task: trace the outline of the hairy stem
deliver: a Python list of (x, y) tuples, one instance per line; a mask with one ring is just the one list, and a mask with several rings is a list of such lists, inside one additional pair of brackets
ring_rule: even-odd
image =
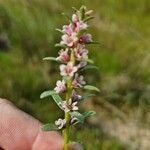
[[(64, 141), (64, 150), (70, 150), (68, 149), (69, 137), (70, 123), (71, 117), (69, 113), (70, 112), (65, 112), (66, 127), (65, 128), (63, 131)], [(72, 91), (73, 91), (72, 85), (73, 77), (68, 81), (67, 86), (66, 101), (68, 102), (72, 95)], [(71, 48), (71, 60), (70, 61), (72, 66), (74, 66), (75, 61), (74, 56), (73, 50)]]

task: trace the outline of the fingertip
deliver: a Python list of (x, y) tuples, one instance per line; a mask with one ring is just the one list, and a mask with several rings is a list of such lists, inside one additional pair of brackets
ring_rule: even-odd
[(74, 142), (72, 142), (69, 146), (69, 150), (83, 150), (83, 148), (81, 144)]

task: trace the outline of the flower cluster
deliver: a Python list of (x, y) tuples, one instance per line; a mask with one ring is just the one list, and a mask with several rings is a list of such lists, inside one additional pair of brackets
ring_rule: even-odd
[[(92, 35), (88, 33), (85, 33), (88, 27), (87, 22), (83, 21), (85, 20), (83, 19), (89, 16), (92, 11), (84, 12), (84, 18), (82, 18), (81, 19), (81, 14), (77, 11), (73, 14), (71, 19), (70, 24), (66, 25), (63, 26), (61, 31), (63, 34), (61, 38), (61, 39), (60, 45), (65, 48), (60, 50), (56, 59), (57, 60), (61, 61), (63, 64), (60, 65), (60, 75), (63, 77), (70, 77), (70, 80), (71, 84), (69, 88), (74, 90), (73, 91), (71, 97), (67, 100), (62, 101), (59, 105), (64, 111), (65, 112), (73, 111), (78, 110), (78, 100), (81, 99), (81, 96), (76, 94), (76, 93), (75, 89), (80, 88), (86, 84), (85, 80), (84, 82), (84, 77), (78, 73), (80, 69), (80, 68), (84, 67), (87, 63), (88, 57), (88, 53), (89, 53), (85, 46), (85, 44), (92, 42)], [(68, 89), (67, 84), (63, 79), (62, 81), (58, 80), (56, 83), (56, 87), (53, 89), (58, 93), (62, 93), (67, 92)], [(64, 127), (66, 122), (62, 119), (57, 120), (55, 123), (59, 128), (59, 129)], [(75, 120), (75, 118), (72, 119)], [(73, 122), (75, 121), (70, 121)]]
[[(52, 90), (46, 91), (41, 94), (41, 98), (46, 98), (44, 97), (52, 96), (57, 105), (61, 108), (64, 113), (64, 118), (60, 118), (54, 122), (56, 123), (54, 124), (46, 124), (43, 128), (44, 131), (59, 130), (63, 129), (64, 139), (64, 150), (68, 150), (68, 146), (67, 146), (69, 139), (68, 140), (69, 132), (69, 127), (74, 124), (79, 123), (83, 123), (86, 118), (95, 114), (95, 112), (93, 111), (89, 111), (82, 114), (78, 111), (79, 109), (78, 105), (80, 101), (87, 97), (86, 95), (82, 96), (78, 93), (78, 89), (82, 89), (95, 91), (99, 91), (99, 89), (91, 85), (86, 85), (86, 83), (83, 75), (82, 74), (83, 69), (88, 68), (88, 63), (93, 62), (93, 61), (89, 59), (89, 52), (87, 48), (86, 49), (86, 44), (89, 44), (94, 43), (92, 39), (92, 35), (88, 33), (87, 32), (88, 26), (87, 21), (93, 18), (91, 15), (92, 11), (93, 10), (87, 11), (85, 6), (82, 6), (78, 11), (75, 7), (74, 9), (74, 13), (71, 18), (68, 25), (64, 25), (61, 29), (56, 29), (59, 31), (63, 34), (61, 37), (61, 41), (57, 44), (56, 45), (60, 47), (61, 47), (57, 57), (47, 57), (43, 59), (46, 60), (52, 60), (57, 61), (61, 63), (59, 67), (60, 73), (62, 77), (62, 79), (57, 81), (54, 90)], [(93, 95), (90, 92), (89, 96)], [(95, 67), (96, 66), (92, 66), (92, 68)]]

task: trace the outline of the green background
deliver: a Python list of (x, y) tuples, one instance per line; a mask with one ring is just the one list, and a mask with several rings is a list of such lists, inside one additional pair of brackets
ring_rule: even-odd
[(71, 136), (73, 140), (83, 142), (87, 150), (117, 150), (130, 149), (130, 144), (123, 143), (121, 140), (110, 135), (109, 130), (104, 131), (101, 125), (104, 122), (103, 117), (108, 120), (112, 121), (117, 117), (103, 107), (108, 105), (110, 108), (117, 110), (117, 115), (125, 114), (128, 117), (124, 120), (127, 122), (131, 119), (131, 114), (138, 115), (138, 119), (137, 124), (141, 127), (149, 131), (150, 119), (149, 109), (150, 107), (150, 30), (150, 5), (149, 0), (79, 0), (11, 0), (0, 0), (0, 97), (6, 98), (10, 100), (23, 110), (33, 115), (44, 123), (52, 122), (57, 118), (61, 116), (61, 112), (57, 108), (52, 100), (39, 100), (40, 93), (45, 90), (54, 88), (56, 80), (60, 78), (57, 63), (42, 62), (42, 58), (46, 56), (56, 56), (59, 49), (54, 47), (54, 44), (59, 42), (61, 35), (54, 28), (61, 28), (63, 24), (69, 23), (67, 19), (60, 14), (64, 12), (71, 15), (73, 6), (77, 8), (84, 4), (89, 9), (94, 10), (94, 19), (90, 21), (89, 33), (92, 33), (94, 39), (100, 43), (100, 45), (92, 45), (88, 46), (90, 53), (90, 57), (95, 61), (95, 65), (99, 67), (99, 72), (92, 71), (86, 72), (88, 81), (96, 86), (100, 88), (101, 92), (89, 102), (85, 102), (81, 109), (84, 110), (95, 107), (97, 112), (97, 116), (101, 115), (101, 117), (95, 117), (95, 121), (89, 121), (83, 126), (78, 126), (72, 130)]

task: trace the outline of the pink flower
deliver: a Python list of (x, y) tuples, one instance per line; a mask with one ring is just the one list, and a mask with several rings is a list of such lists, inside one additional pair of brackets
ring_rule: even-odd
[(64, 52), (63, 48), (59, 53), (59, 56), (55, 59), (61, 61), (65, 63), (69, 62), (70, 60), (70, 56), (68, 54), (68, 50), (67, 48)]
[(62, 36), (62, 41), (59, 43), (62, 45), (67, 45), (69, 47), (73, 47), (74, 45), (78, 40), (77, 35), (76, 37), (76, 33), (72, 33), (71, 35), (65, 34)]
[(62, 129), (65, 125), (66, 124), (66, 120), (64, 119), (59, 118), (59, 119), (55, 121), (55, 125), (58, 126), (58, 129)]
[(53, 89), (58, 93), (65, 92), (67, 88), (66, 87), (65, 82), (63, 81), (58, 80), (56, 83), (56, 87)]
[(66, 101), (62, 101), (64, 102), (60, 103), (60, 105), (65, 112), (74, 111), (78, 110), (77, 102), (78, 104), (77, 100), (76, 102), (72, 102), (72, 101), (70, 98), (68, 102)]
[(84, 81), (84, 78), (81, 74), (80, 76), (77, 74), (76, 73), (75, 78), (72, 83), (73, 87), (76, 88), (81, 87), (87, 83)]
[(79, 20), (77, 15), (75, 14), (73, 14), (72, 17), (72, 21), (73, 23), (77, 23)]
[(87, 60), (88, 58), (88, 50), (85, 49), (84, 46), (83, 46), (80, 44), (78, 44), (77, 48), (74, 49), (75, 55), (78, 61), (79, 60)]
[(79, 22), (76, 22), (75, 27), (75, 31), (77, 32), (81, 32), (79, 31), (83, 30), (87, 29), (88, 25), (82, 21), (77, 21)]
[(73, 76), (74, 74), (78, 69), (76, 66), (72, 66), (69, 64), (65, 65), (60, 65), (60, 74), (63, 76)]
[(79, 39), (79, 43), (87, 43), (92, 42), (92, 35), (90, 34), (86, 34), (82, 35)]
[(73, 31), (72, 24), (68, 24), (70, 25), (65, 25), (63, 26), (63, 30), (61, 30), (70, 36), (72, 35)]

